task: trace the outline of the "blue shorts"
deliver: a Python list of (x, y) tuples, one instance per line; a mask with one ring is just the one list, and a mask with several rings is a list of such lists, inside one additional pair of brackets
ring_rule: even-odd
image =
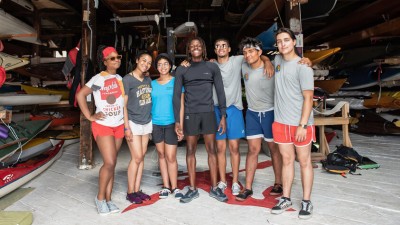
[[(245, 137), (245, 131), (244, 120), (242, 110), (239, 110), (236, 106), (232, 105), (226, 109), (226, 115), (227, 113), (226, 122), (226, 132), (221, 135), (217, 130), (216, 139), (217, 140), (223, 140), (227, 139), (231, 140), (238, 139)], [(217, 129), (220, 122), (221, 114), (219, 108), (220, 107), (214, 106), (215, 116), (216, 114), (217, 125)]]
[(261, 138), (263, 137), (265, 141), (269, 142), (273, 142), (272, 125), (274, 121), (274, 110), (270, 110), (265, 112), (255, 112), (248, 109), (246, 112), (246, 138), (249, 139)]

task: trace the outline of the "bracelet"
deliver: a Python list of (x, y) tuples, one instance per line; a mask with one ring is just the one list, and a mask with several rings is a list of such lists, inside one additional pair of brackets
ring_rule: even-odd
[(124, 132), (125, 131), (131, 130), (128, 128), (124, 128)]

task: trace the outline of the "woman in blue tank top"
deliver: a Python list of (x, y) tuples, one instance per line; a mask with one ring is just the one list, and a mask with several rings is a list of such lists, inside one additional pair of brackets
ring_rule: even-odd
[[(167, 198), (172, 193), (176, 199), (180, 199), (183, 195), (177, 187), (177, 180), (178, 168), (176, 156), (178, 141), (182, 140), (183, 136), (178, 137), (174, 129), (175, 125), (173, 106), (174, 77), (171, 74), (173, 64), (168, 54), (163, 53), (158, 55), (154, 63), (155, 66), (160, 74), (159, 78), (152, 81), (152, 90), (151, 95), (153, 104), (152, 107), (152, 120), (153, 126), (152, 139), (156, 146), (158, 152), (160, 169), (163, 182), (163, 186), (159, 193), (160, 199)], [(183, 112), (183, 105), (181, 108), (181, 112)], [(179, 113), (182, 115), (183, 118), (183, 113)]]

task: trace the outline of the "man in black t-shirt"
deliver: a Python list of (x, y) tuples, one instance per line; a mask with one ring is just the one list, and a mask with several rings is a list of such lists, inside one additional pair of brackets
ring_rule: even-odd
[[(180, 200), (181, 203), (186, 203), (200, 196), (195, 183), (196, 173), (196, 160), (195, 155), (197, 147), (198, 136), (202, 134), (205, 142), (205, 146), (208, 154), (208, 163), (210, 168), (211, 186), (209, 195), (219, 201), (226, 202), (227, 198), (220, 188), (217, 187), (217, 159), (216, 150), (214, 144), (216, 132), (224, 133), (226, 126), (226, 102), (223, 84), (221, 74), (218, 66), (213, 63), (204, 61), (206, 57), (206, 49), (204, 41), (200, 37), (196, 37), (188, 42), (187, 47), (188, 60), (192, 66), (186, 67), (181, 66), (177, 68), (174, 89), (174, 95), (173, 100), (175, 119), (176, 120), (175, 129), (178, 135), (186, 135), (186, 146), (187, 152), (186, 157), (190, 186), (189, 190)], [(215, 86), (222, 118), (218, 126), (218, 130), (216, 130), (216, 120), (214, 112), (213, 93), (213, 85)], [(179, 111), (180, 113), (182, 86), (184, 89), (184, 122), (180, 120)], [(183, 132), (182, 129), (182, 122), (183, 122)]]

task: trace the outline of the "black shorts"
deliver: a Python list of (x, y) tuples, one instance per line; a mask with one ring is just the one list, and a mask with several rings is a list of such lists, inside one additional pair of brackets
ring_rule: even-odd
[(167, 144), (172, 145), (177, 145), (178, 143), (178, 138), (175, 131), (175, 124), (165, 125), (157, 125), (153, 124), (152, 138), (153, 142), (157, 144), (157, 143), (164, 142)]
[(192, 113), (184, 114), (184, 134), (187, 135), (192, 136), (202, 134), (215, 134), (217, 130), (216, 120), (214, 112), (206, 112), (204, 113)]

